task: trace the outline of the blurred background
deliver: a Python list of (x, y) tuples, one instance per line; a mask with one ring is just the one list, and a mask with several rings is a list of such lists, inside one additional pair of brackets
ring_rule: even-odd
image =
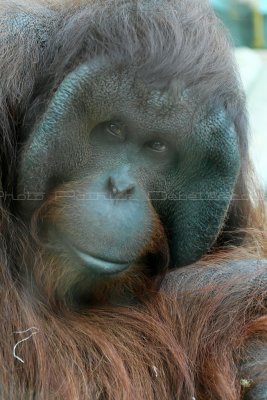
[(229, 29), (235, 49), (235, 53), (241, 76), (248, 98), (248, 109), (250, 117), (250, 122), (252, 134), (251, 149), (251, 154), (257, 171), (261, 181), (265, 188), (267, 195), (267, 0), (210, 0), (218, 16)]

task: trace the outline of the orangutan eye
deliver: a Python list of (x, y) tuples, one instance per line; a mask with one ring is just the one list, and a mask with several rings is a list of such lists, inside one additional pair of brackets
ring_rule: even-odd
[(154, 141), (152, 141), (148, 143), (147, 142), (147, 147), (151, 150), (156, 153), (164, 153), (168, 151), (168, 147), (166, 143), (158, 140)]
[(108, 122), (106, 125), (106, 131), (110, 134), (120, 139), (124, 139), (125, 135), (125, 133), (122, 124), (115, 122)]

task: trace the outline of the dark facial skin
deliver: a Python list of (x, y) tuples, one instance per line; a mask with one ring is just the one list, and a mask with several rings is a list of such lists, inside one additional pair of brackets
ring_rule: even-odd
[(153, 247), (154, 261), (158, 260), (158, 268), (185, 266), (200, 258), (211, 246), (219, 232), (227, 211), (239, 171), (240, 157), (235, 131), (222, 108), (199, 109), (196, 114), (196, 97), (193, 92), (182, 91), (176, 98), (170, 91), (160, 91), (141, 81), (134, 70), (108, 68), (99, 60), (94, 63), (82, 65), (65, 78), (41, 119), (30, 134), (22, 150), (19, 170), (18, 193), (27, 193), (28, 200), (20, 203), (20, 211), (28, 224), (33, 214), (43, 203), (44, 199), (36, 199), (36, 193), (43, 193), (51, 208), (42, 214), (43, 234), (53, 251), (66, 253), (69, 261), (100, 274), (118, 274), (146, 255), (157, 242), (157, 251)]

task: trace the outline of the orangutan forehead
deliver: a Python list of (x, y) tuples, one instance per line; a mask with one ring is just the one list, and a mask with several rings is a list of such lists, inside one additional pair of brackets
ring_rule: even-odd
[[(188, 120), (192, 121), (194, 116), (200, 118), (202, 114), (207, 116), (207, 107), (199, 104), (198, 97), (193, 88), (187, 89), (183, 87), (183, 81), (172, 82), (169, 87), (160, 89), (156, 87), (157, 85), (150, 82), (146, 82), (139, 76), (138, 71), (133, 67), (115, 67), (104, 63), (102, 59), (97, 59), (95, 62), (83, 64), (67, 76), (60, 85), (52, 102), (59, 109), (61, 114), (62, 108), (65, 108), (68, 114), (72, 111), (81, 119), (86, 115), (93, 121), (106, 120), (117, 115), (124, 117), (130, 121), (141, 122), (145, 125), (150, 124), (156, 125), (160, 129), (184, 129), (188, 130)], [(223, 114), (220, 109), (221, 119)]]

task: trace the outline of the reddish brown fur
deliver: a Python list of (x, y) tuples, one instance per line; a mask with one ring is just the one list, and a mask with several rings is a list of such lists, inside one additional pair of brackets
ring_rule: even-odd
[[(187, 61), (188, 65), (182, 63), (178, 75), (186, 72), (187, 84), (200, 84), (204, 96), (226, 99), (226, 105), (235, 122), (243, 157), (243, 166), (236, 190), (237, 196), (246, 195), (247, 200), (232, 201), (228, 220), (213, 251), (196, 265), (168, 273), (159, 292), (149, 289), (146, 281), (141, 282), (142, 276), (131, 275), (127, 284), (143, 288), (147, 295), (140, 296), (139, 303), (126, 306), (114, 306), (104, 305), (75, 311), (55, 296), (56, 283), (65, 277), (56, 273), (56, 260), (43, 255), (19, 220), (12, 215), (12, 202), (3, 195), (0, 216), (0, 280), (1, 284), (0, 319), (0, 397), (4, 400), (84, 400), (192, 400), (239, 400), (243, 395), (240, 379), (251, 379), (254, 386), (267, 378), (267, 356), (262, 352), (255, 353), (254, 349), (267, 345), (266, 287), (267, 265), (253, 260), (262, 260), (267, 254), (266, 239), (263, 232), (265, 222), (263, 205), (254, 186), (249, 184), (251, 172), (247, 156), (246, 122), (243, 99), (237, 86), (227, 43), (211, 22), (198, 33), (204, 38), (201, 49), (197, 46), (193, 52), (188, 38), (188, 47), (181, 54), (170, 46), (166, 51), (168, 61), (172, 55), (173, 63), (164, 64), (165, 50), (157, 53), (158, 43), (150, 31), (146, 34), (151, 46), (144, 58), (143, 73), (151, 70), (151, 65), (161, 65), (153, 73), (163, 84), (170, 81), (178, 56)], [(92, 15), (103, 16), (101, 8), (91, 11), (85, 8), (77, 11), (61, 9), (53, 1), (51, 7), (39, 1), (34, 2), (0, 2), (3, 29), (0, 34), (1, 54), (0, 118), (2, 190), (7, 194), (13, 189), (16, 166), (16, 147), (20, 139), (20, 127), (31, 122), (33, 111), (38, 112), (47, 101), (47, 92), (52, 92), (70, 68), (83, 59), (83, 40), (87, 33), (84, 22)], [(198, 20), (199, 16), (207, 22), (214, 21), (214, 17), (195, 6), (187, 10), (186, 1), (181, 1), (181, 9), (187, 13), (182, 22), (186, 25)], [(51, 17), (51, 36), (48, 47), (44, 49), (42, 38), (38, 41), (32, 23), (42, 24), (44, 15)], [(31, 19), (31, 23), (20, 25), (20, 35), (9, 32), (7, 23), (22, 8)], [(108, 29), (106, 35), (107, 52), (114, 52), (114, 58), (124, 56), (108, 43)], [(16, 353), (25, 363), (13, 356), (14, 345), (33, 332), (37, 333), (16, 347)], [(125, 41), (123, 50), (130, 59), (134, 54), (134, 49)], [(205, 56), (197, 61), (199, 70), (195, 70), (197, 51)], [(207, 79), (205, 73), (207, 54), (210, 58)], [(211, 42), (210, 36), (214, 42), (214, 54), (209, 54)], [(57, 54), (57, 44), (63, 41), (64, 45)], [(53, 28), (62, 22), (61, 29), (55, 33)], [(37, 328), (29, 332), (16, 333), (30, 328)], [(92, 8), (98, 1), (90, 1)], [(93, 50), (89, 45), (87, 50), (93, 54)], [(242, 232), (242, 241), (237, 239)]]
[[(230, 264), (211, 266), (215, 259), (171, 273), (165, 280), (161, 293), (151, 295), (138, 306), (124, 307), (105, 306), (85, 309), (80, 313), (52, 301), (53, 293), (46, 299), (33, 299), (25, 289), (14, 282), (7, 269), (2, 269), (1, 336), (1, 360), (2, 370), (1, 375), (2, 389), (1, 398), (6, 399), (102, 399), (190, 399), (194, 396), (198, 399), (236, 400), (241, 398), (240, 378), (263, 380), (266, 376), (267, 364), (257, 366), (257, 359), (252, 369), (240, 376), (237, 366), (247, 352), (252, 341), (267, 341), (266, 292), (266, 266), (252, 267), (250, 263), (232, 266), (232, 256), (229, 252)], [(14, 358), (12, 352), (15, 343), (28, 335), (14, 333), (35, 326), (39, 333), (17, 347), (17, 354), (24, 360), (24, 364)]]

